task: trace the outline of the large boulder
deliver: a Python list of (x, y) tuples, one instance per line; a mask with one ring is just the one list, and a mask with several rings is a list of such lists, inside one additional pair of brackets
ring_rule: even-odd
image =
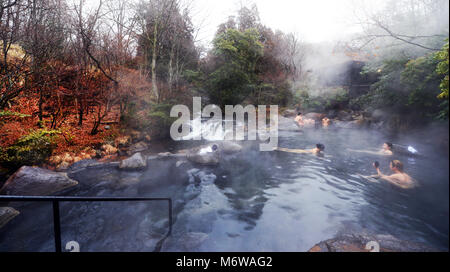
[(49, 195), (53, 193), (58, 192), (78, 184), (78, 182), (69, 178), (66, 173), (60, 173), (37, 167), (23, 166), (7, 180), (5, 184), (0, 190), (0, 194), (9, 195)]
[(121, 161), (119, 165), (119, 168), (122, 169), (129, 169), (133, 170), (138, 169), (142, 169), (146, 167), (147, 166), (147, 162), (146, 158), (143, 157), (141, 153), (137, 152), (139, 153), (136, 153), (130, 157)]
[(423, 252), (438, 251), (425, 245), (413, 242), (400, 240), (390, 235), (371, 235), (364, 233), (358, 233), (354, 234), (343, 234), (331, 239), (323, 241), (313, 246), (308, 252), (368, 252), (374, 250), (378, 250), (381, 252)]
[(15, 210), (14, 208), (8, 207), (0, 207), (0, 228), (2, 228), (4, 226), (11, 220), (15, 217), (20, 214), (19, 211)]

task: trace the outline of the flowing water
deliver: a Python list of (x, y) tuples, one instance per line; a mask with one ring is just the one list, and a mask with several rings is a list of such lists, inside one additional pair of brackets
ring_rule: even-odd
[[(69, 175), (81, 183), (66, 195), (106, 196), (172, 197), (174, 203), (174, 222), (172, 235), (163, 240), (168, 230), (167, 204), (163, 202), (75, 203), (63, 203), (61, 207), (62, 237), (63, 245), (69, 241), (78, 241), (81, 251), (251, 251), (306, 251), (319, 241), (331, 238), (343, 230), (364, 230), (378, 234), (389, 234), (404, 240), (424, 243), (439, 250), (448, 250), (449, 216), (449, 186), (448, 153), (434, 149), (429, 140), (421, 136), (386, 135), (373, 130), (331, 129), (306, 129), (302, 131), (280, 131), (279, 146), (289, 148), (311, 148), (318, 142), (325, 144), (325, 156), (320, 156), (279, 152), (260, 152), (256, 142), (241, 142), (245, 148), (239, 153), (222, 156), (220, 164), (216, 167), (195, 165), (188, 162), (178, 165), (176, 159), (151, 160), (147, 169), (139, 172), (120, 171), (112, 166), (75, 171)], [(22, 213), (0, 231), (0, 251), (54, 251), (52, 229), (51, 204), (31, 203), (17, 207)], [(371, 164), (375, 160), (379, 161), (383, 172), (389, 173), (388, 162), (394, 158), (402, 161), (408, 174), (418, 181), (419, 187), (408, 190), (401, 189), (382, 181), (374, 183), (360, 177), (358, 173), (365, 175), (376, 174)], [(379, 149), (385, 140), (405, 146), (411, 145), (419, 151), (419, 155), (397, 152), (392, 158), (352, 152), (347, 149)], [(173, 148), (184, 148), (180, 143)]]

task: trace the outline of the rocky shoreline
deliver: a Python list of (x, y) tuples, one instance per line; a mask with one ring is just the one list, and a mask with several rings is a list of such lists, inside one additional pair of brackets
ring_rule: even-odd
[[(89, 158), (77, 161), (63, 167), (58, 167), (55, 171), (35, 166), (23, 166), (7, 179), (3, 186), (0, 189), (0, 195), (21, 195), (32, 196), (57, 195), (65, 192), (69, 189), (78, 185), (78, 181), (71, 178), (68, 174), (72, 175), (78, 172), (88, 169), (114, 167), (124, 171), (141, 171), (145, 169), (149, 163), (155, 160), (163, 160), (169, 158), (174, 158), (178, 160), (176, 165), (180, 165), (188, 161), (195, 164), (202, 165), (219, 165), (221, 153), (228, 154), (242, 151), (242, 146), (231, 142), (212, 143), (185, 150), (181, 150), (177, 153), (163, 152), (151, 155), (145, 155), (141, 152), (147, 151), (148, 146), (138, 142), (138, 144), (131, 146), (128, 150), (129, 157), (114, 161), (103, 161)], [(1, 227), (21, 213), (13, 208), (4, 206), (0, 211), (1, 218), (0, 222)], [(127, 178), (127, 182), (122, 182), (121, 186), (128, 186), (139, 182), (139, 178)], [(217, 145), (219, 148), (217, 152), (201, 152), (204, 148), (209, 148), (213, 145)]]

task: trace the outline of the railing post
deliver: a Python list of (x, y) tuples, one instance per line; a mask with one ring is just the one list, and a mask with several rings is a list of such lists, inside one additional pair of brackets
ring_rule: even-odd
[(169, 203), (169, 231), (168, 235), (171, 235), (172, 231), (172, 199), (170, 198), (168, 199)]
[(61, 238), (60, 221), (59, 202), (58, 200), (54, 200), (52, 201), (53, 205), (53, 212), (54, 230), (55, 246), (55, 250), (56, 252), (60, 252), (62, 251), (61, 244)]

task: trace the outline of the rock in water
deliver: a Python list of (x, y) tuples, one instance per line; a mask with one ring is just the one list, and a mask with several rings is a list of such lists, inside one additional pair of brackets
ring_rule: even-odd
[(139, 172), (121, 172), (119, 180), (112, 186), (116, 189), (123, 189), (123, 188), (137, 184), (141, 182), (142, 178), (141, 178), (143, 174)]
[(38, 167), (22, 166), (19, 170), (10, 177), (0, 191), (0, 194), (9, 195), (48, 195), (60, 191), (78, 184), (78, 182), (69, 178), (66, 173), (59, 173)]
[(219, 148), (219, 152), (220, 151), (224, 153), (229, 154), (238, 152), (242, 150), (242, 146), (233, 142), (229, 141), (224, 141), (218, 144)]
[[(220, 153), (229, 154), (238, 152), (242, 150), (242, 146), (233, 142), (229, 141), (222, 141), (224, 142), (213, 143), (206, 145), (199, 146), (182, 152), (174, 155), (179, 155), (179, 157), (184, 156), (186, 153), (186, 158), (190, 161), (198, 164), (209, 165), (217, 165), (220, 161)], [(213, 150), (214, 145), (218, 146), (217, 150)]]
[(219, 163), (220, 159), (218, 152), (210, 152), (201, 154), (197, 153), (188, 153), (187, 155), (187, 159), (192, 162), (204, 165), (216, 165)]
[(425, 245), (413, 242), (400, 240), (390, 235), (370, 235), (363, 233), (357, 233), (355, 234), (344, 234), (332, 239), (325, 240), (317, 244), (310, 249), (309, 252), (368, 252), (374, 249), (375, 245), (380, 252), (423, 252), (438, 251)]
[(8, 207), (0, 207), (0, 229), (16, 216), (20, 214), (19, 211), (15, 210), (14, 208)]
[(143, 157), (141, 153), (137, 152), (139, 153), (136, 153), (132, 156), (128, 158), (121, 161), (119, 165), (119, 168), (122, 169), (129, 169), (133, 170), (138, 169), (142, 169), (146, 167), (147, 166), (147, 162), (145, 158)]

